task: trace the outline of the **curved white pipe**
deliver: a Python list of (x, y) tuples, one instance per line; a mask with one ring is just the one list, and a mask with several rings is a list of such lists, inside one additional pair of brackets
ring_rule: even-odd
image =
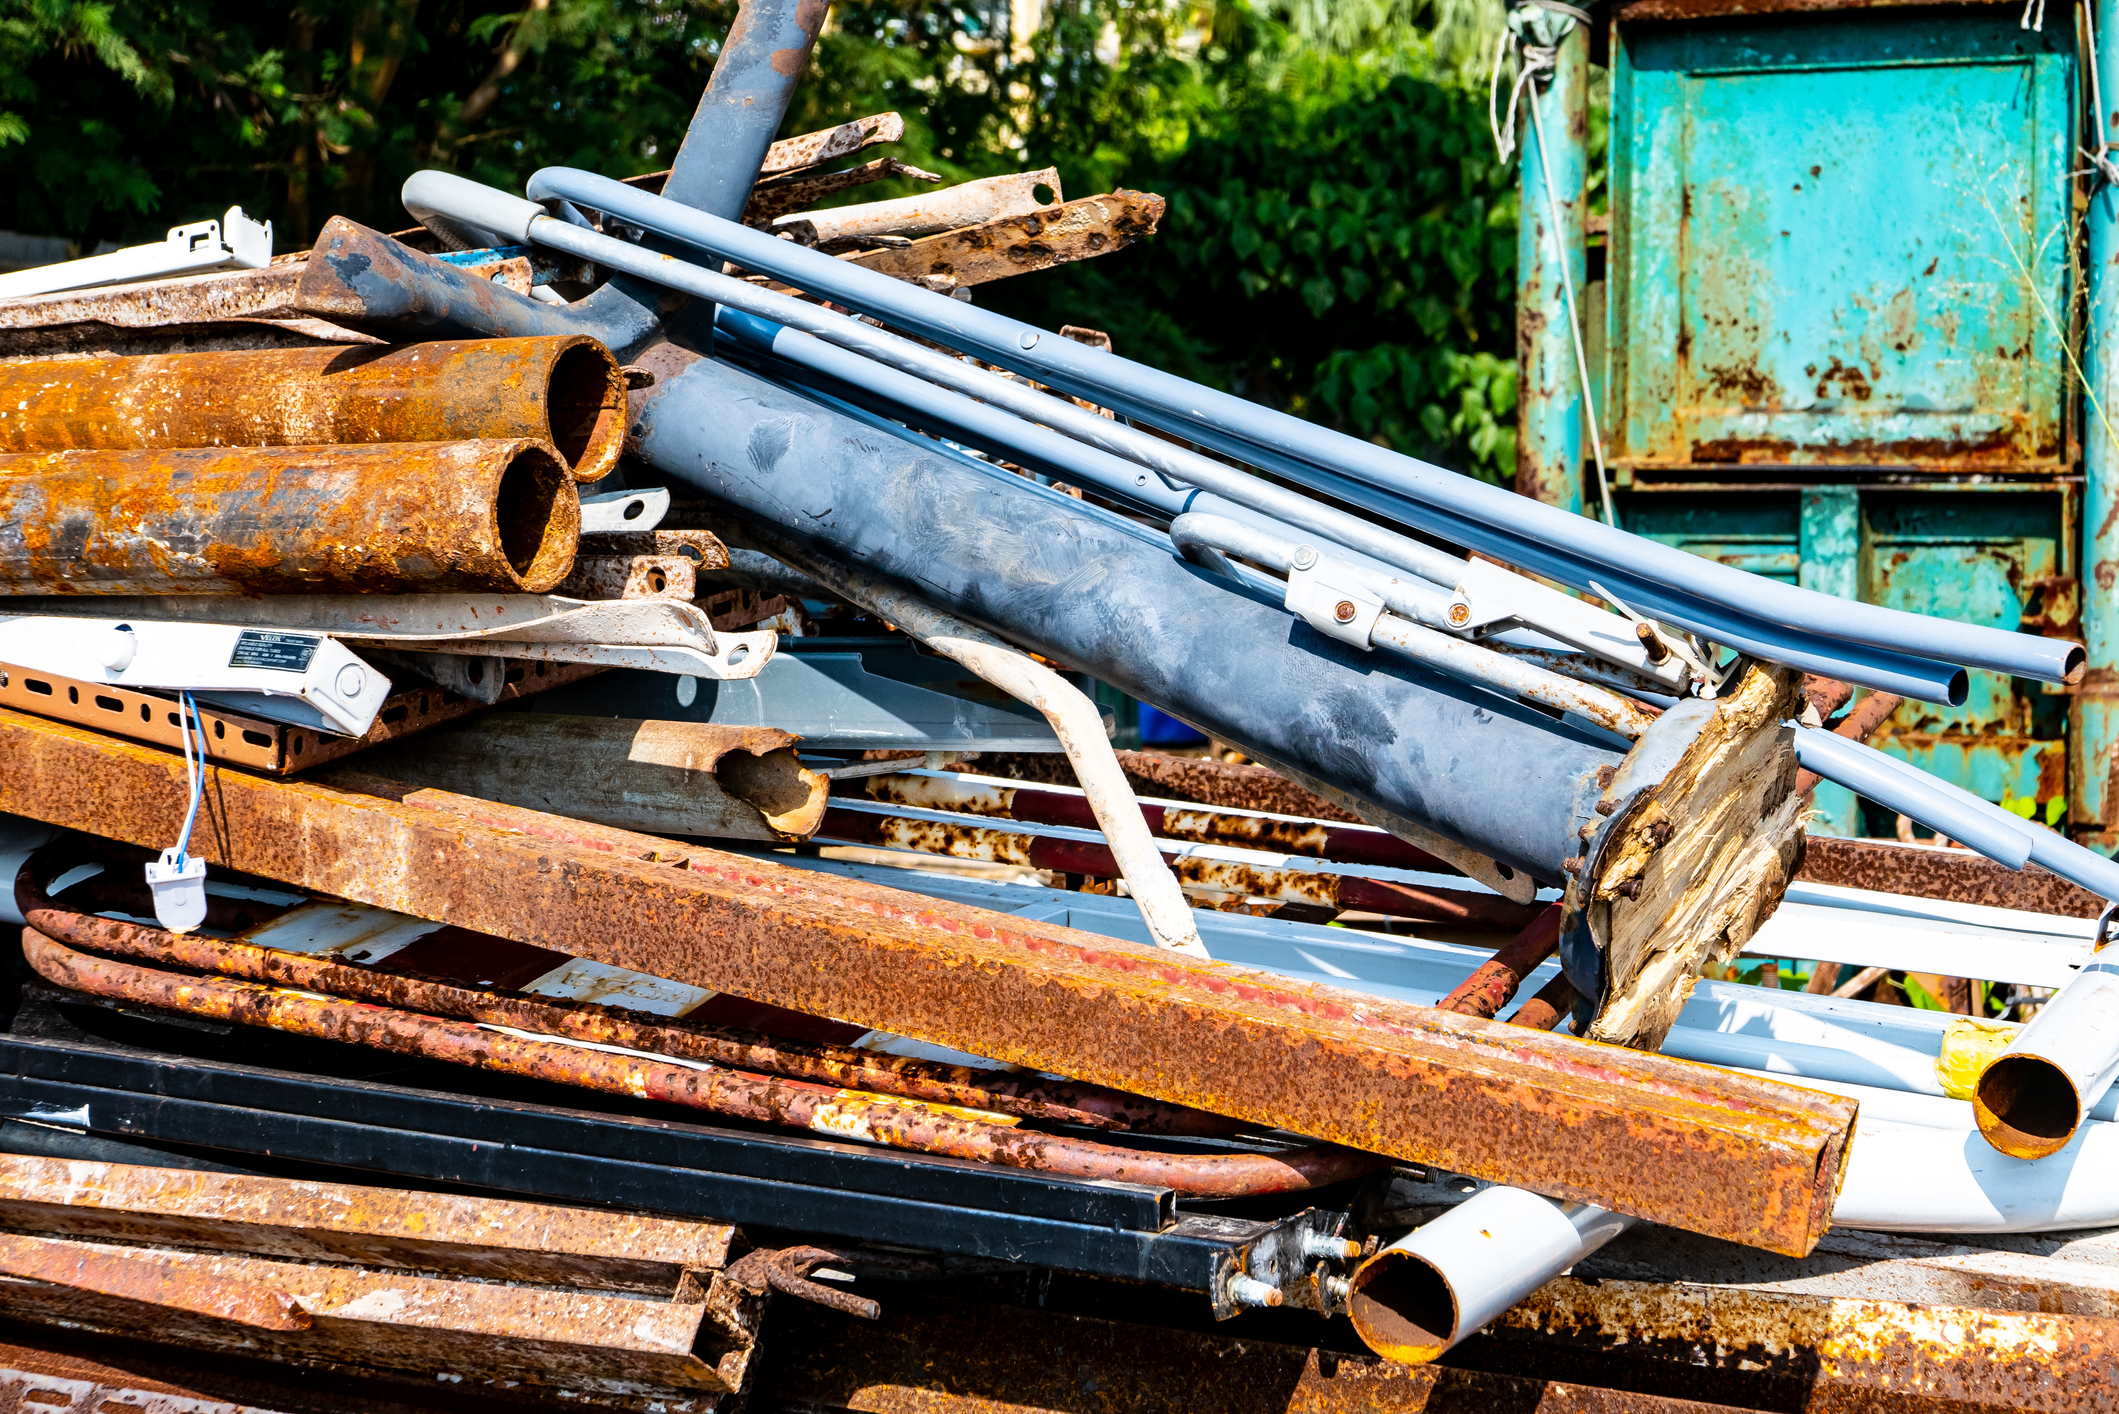
[(2085, 965), (2011, 1040), (2006, 1050), (1989, 1064), (1978, 1079), (1973, 1108), (1981, 1134), (1996, 1150), (2020, 1159), (2039, 1159), (2060, 1151), (2119, 1077), (2119, 963), (2100, 953), (2102, 960)]
[(793, 562), (833, 592), (860, 605), (1045, 715), (1061, 742), (1128, 889), (1157, 945), (1203, 959), (1208, 958), (1189, 904), (1152, 833), (1106, 735), (1102, 714), (1093, 701), (1055, 672), (993, 636), (915, 598), (827, 559), (798, 554)]

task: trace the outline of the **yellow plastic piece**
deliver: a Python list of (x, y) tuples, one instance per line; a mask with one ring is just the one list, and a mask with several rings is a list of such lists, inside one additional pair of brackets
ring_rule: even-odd
[(2021, 1024), (1964, 1017), (1953, 1020), (1945, 1030), (1936, 1064), (1936, 1074), (1945, 1094), (1951, 1098), (1970, 1100), (1985, 1069), (2007, 1049), (2021, 1029)]

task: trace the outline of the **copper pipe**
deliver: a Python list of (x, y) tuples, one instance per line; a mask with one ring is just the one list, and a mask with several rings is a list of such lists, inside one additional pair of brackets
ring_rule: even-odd
[(1490, 1019), (1513, 998), (1526, 977), (1556, 952), (1562, 917), (1562, 906), (1556, 902), (1545, 909), (1486, 962), (1482, 964), (1437, 1005), (1443, 1010)]
[[(1889, 693), (1878, 691), (1871, 693), (1842, 717), (1830, 724), (1830, 729), (1836, 734), (1856, 742), (1865, 743), (1902, 702), (1902, 697)], [(1815, 772), (1803, 770), (1797, 773), (1793, 789), (1796, 794), (1807, 793), (1823, 779)]]
[[(195, 934), (184, 935), (82, 912), (55, 903), (46, 892), (49, 882), (90, 855), (136, 863), (152, 853), (86, 840), (84, 848), (56, 845), (27, 860), (16, 881), (16, 904), (31, 927), (74, 948), (140, 958), (264, 984), (294, 987), (391, 1007), (846, 1087), (1087, 1128), (1176, 1136), (1227, 1137), (1243, 1128), (1240, 1121), (1094, 1085), (993, 1071), (674, 1020), (643, 1021), (624, 1009), (473, 988)], [(153, 909), (144, 884), (106, 872), (66, 889), (71, 906), (76, 890), (88, 893), (94, 905), (144, 915)]]
[(1554, 978), (1511, 1016), (1507, 1020), (1508, 1024), (1525, 1026), (1549, 1032), (1572, 1012), (1578, 996), (1564, 974)]
[(1202, 1197), (1234, 1197), (1303, 1190), (1366, 1174), (1389, 1162), (1382, 1156), (1327, 1145), (1279, 1154), (1191, 1155), (1148, 1152), (1018, 1129), (1004, 1116), (700, 1065), (688, 1065), (499, 1032), (478, 1025), (239, 981), (178, 974), (75, 952), (33, 928), (23, 930), (23, 947), (28, 962), (47, 981), (76, 992), (234, 1024), (267, 1028), (761, 1122), (906, 1150), (1041, 1171), (1081, 1179), (1139, 1184)]
[(14, 532), (0, 540), (0, 594), (87, 595), (456, 591), (545, 593), (570, 569), (580, 534), (579, 493), (556, 454), (542, 441), (498, 439), (432, 443), (46, 452), (0, 456), (0, 521)]
[(626, 382), (610, 352), (592, 338), (575, 335), (359, 347), (342, 346), (133, 356), (100, 355), (0, 363), (0, 453), (502, 440), (543, 442), (553, 447), (576, 481), (595, 481), (615, 466), (626, 428)]

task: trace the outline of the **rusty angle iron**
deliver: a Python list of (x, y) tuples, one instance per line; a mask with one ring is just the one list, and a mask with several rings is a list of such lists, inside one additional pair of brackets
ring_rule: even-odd
[[(1290, 1130), (1310, 1137), (1510, 1182), (1777, 1251), (1807, 1253), (1828, 1225), (1856, 1106), (1836, 1096), (1669, 1059), (1412, 1007), (1226, 964), (1200, 963), (1046, 924), (512, 807), (341, 773), (311, 781), (279, 782), (212, 768), (192, 852), (225, 867), (698, 985)], [(177, 756), (18, 714), (0, 712), (0, 810), (155, 848), (176, 837), (189, 796)]]

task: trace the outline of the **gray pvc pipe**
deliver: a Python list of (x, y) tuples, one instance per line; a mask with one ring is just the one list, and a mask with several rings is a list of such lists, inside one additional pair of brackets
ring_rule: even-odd
[(1935, 619), (1841, 599), (1754, 576), (1605, 526), (1113, 355), (716, 218), (592, 174), (550, 167), (531, 177), (531, 198), (565, 197), (791, 283), (1085, 397), (1150, 417), (1171, 418), (1188, 428), (1216, 431), (1307, 465), (1333, 469), (1479, 525), (1495, 526), (1645, 587), (1656, 582), (1770, 623), (1910, 654), (2057, 682), (2079, 673), (2085, 659), (2080, 645)]

